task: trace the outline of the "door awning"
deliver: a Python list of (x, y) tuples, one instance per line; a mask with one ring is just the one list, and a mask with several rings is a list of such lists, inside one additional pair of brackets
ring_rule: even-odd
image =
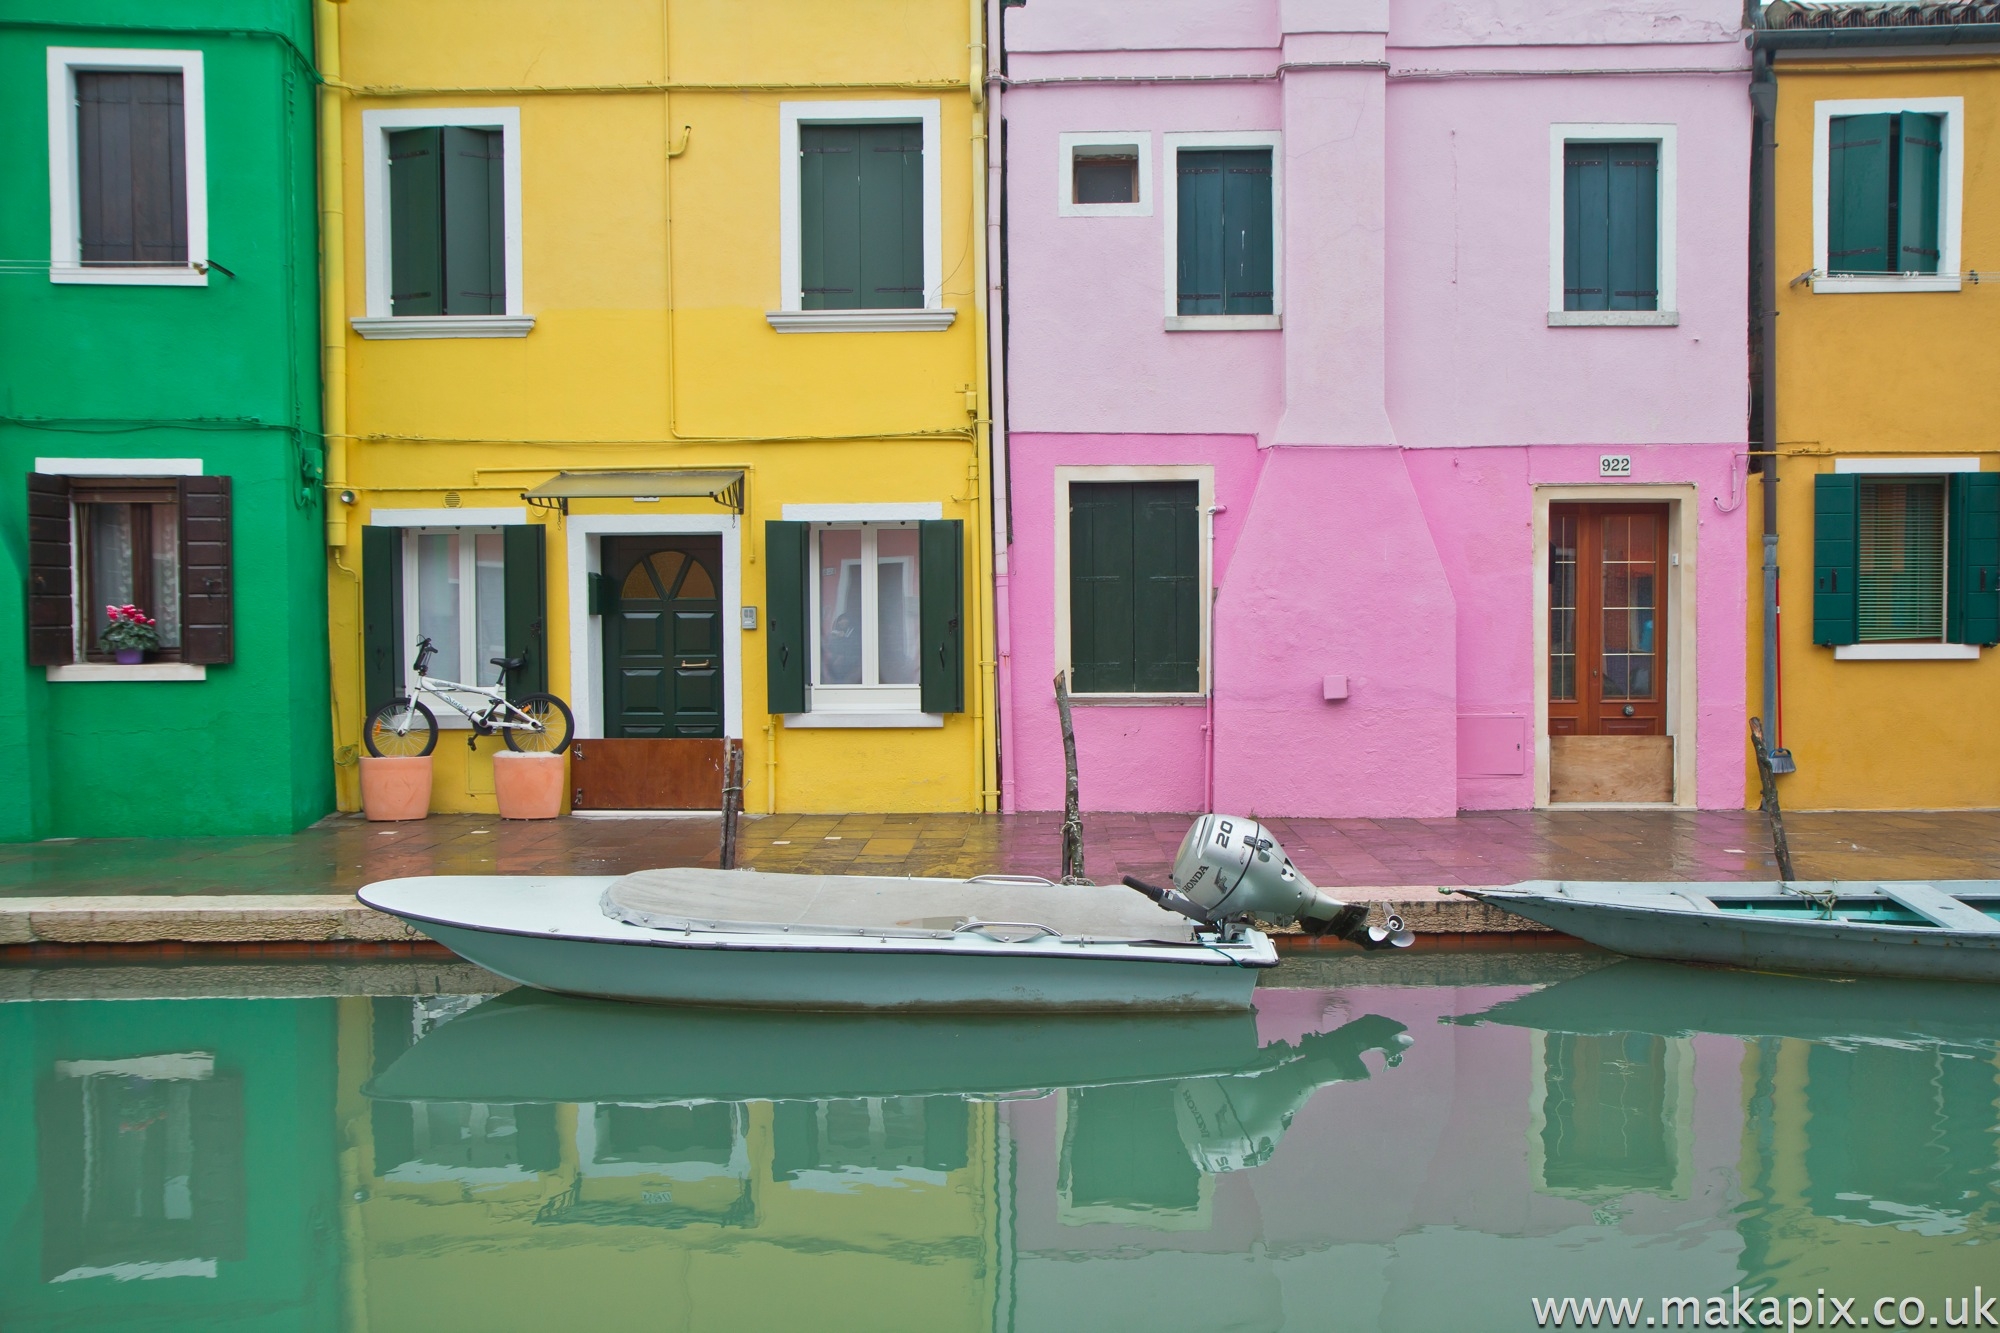
[(660, 498), (707, 498), (740, 514), (744, 508), (744, 472), (739, 470), (673, 470), (605, 472), (564, 472), (522, 493), (522, 498), (530, 504), (567, 513), (570, 499), (593, 498), (655, 499)]

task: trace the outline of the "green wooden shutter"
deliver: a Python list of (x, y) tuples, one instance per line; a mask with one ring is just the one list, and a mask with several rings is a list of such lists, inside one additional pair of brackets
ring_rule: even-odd
[(390, 165), (391, 314), (397, 315), (437, 315), (445, 312), (443, 210), (442, 131), (436, 127), (391, 132), (387, 137)]
[(800, 126), (801, 239), (801, 303), (804, 310), (860, 308), (861, 211), (859, 158), (861, 151), (855, 126), (805, 125)]
[(1950, 478), (1948, 536), (1946, 641), (1982, 645), (2000, 644), (2000, 472), (1957, 473)]
[(963, 524), (961, 520), (927, 520), (920, 523), (920, 694), (922, 711), (929, 713), (955, 713), (964, 711), (963, 596)]
[(1608, 191), (1609, 204), (1608, 231), (1609, 310), (1654, 310), (1658, 308), (1658, 146), (1652, 143), (1606, 144), (1609, 158)]
[(1209, 151), (1182, 151), (1177, 154), (1177, 310), (1180, 315), (1223, 314), (1225, 290), (1223, 271), (1224, 237), (1224, 183), (1223, 154)]
[(504, 135), (498, 130), (446, 127), (442, 132), (444, 310), (449, 315), (505, 314), (506, 309), (504, 219)]
[(401, 528), (372, 525), (362, 527), (363, 655), (365, 708), (371, 710), (401, 695), (403, 679), (403, 594), (402, 561), (404, 534)]
[(865, 308), (921, 308), (924, 304), (923, 273), (922, 125), (894, 123), (857, 129), (859, 171), (860, 304)]
[(810, 648), (807, 606), (809, 524), (803, 522), (767, 521), (765, 527), (766, 587), (765, 624), (767, 651), (767, 711), (778, 715), (808, 712), (807, 665)]
[(524, 657), (522, 669), (507, 676), (505, 682), (513, 693), (546, 692), (549, 686), (546, 608), (545, 527), (532, 524), (503, 526), (504, 639), (506, 657)]
[(1132, 688), (1139, 692), (1195, 693), (1200, 687), (1200, 624), (1198, 483), (1186, 482), (1137, 483), (1132, 486)]
[(1813, 643), (1823, 645), (1841, 645), (1858, 643), (1858, 477), (1851, 474), (1818, 474), (1814, 480), (1814, 560)]
[(1136, 689), (1134, 630), (1133, 485), (1129, 483), (1073, 483), (1070, 488), (1070, 642), (1071, 688), (1075, 693), (1124, 693)]
[(1611, 285), (1609, 254), (1610, 209), (1609, 166), (1610, 144), (1566, 143), (1564, 154), (1564, 309), (1569, 310), (1608, 310)]
[(1895, 269), (1890, 254), (1890, 153), (1893, 130), (1890, 114), (1831, 118), (1829, 130), (1827, 272), (1832, 273), (1869, 273)]
[(1224, 289), (1224, 314), (1271, 314), (1274, 309), (1274, 242), (1271, 149), (1230, 152), (1223, 157)]
[(1891, 267), (1902, 272), (1937, 273), (1939, 260), (1939, 206), (1940, 168), (1944, 117), (1906, 111), (1899, 116), (1896, 212), (1897, 220), (1897, 254)]

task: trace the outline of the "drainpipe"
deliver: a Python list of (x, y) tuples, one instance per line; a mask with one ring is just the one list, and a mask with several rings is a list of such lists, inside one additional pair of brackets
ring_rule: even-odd
[[(1778, 681), (1779, 516), (1778, 511), (1779, 460), (1777, 453), (1777, 280), (1775, 260), (1775, 117), (1778, 91), (1771, 67), (1771, 55), (1762, 43), (1761, 15), (1753, 9), (1751, 19), (1757, 49), (1750, 93), (1754, 116), (1754, 182), (1757, 198), (1753, 254), (1756, 267), (1761, 363), (1761, 472), (1763, 577), (1762, 710), (1767, 735), (1775, 739)], [(1774, 754), (1773, 772), (1780, 771)], [(1788, 760), (1782, 772), (1792, 771)]]
[(1002, 106), (1004, 91), (1004, 0), (985, 0), (986, 35), (984, 69), (975, 72), (985, 85), (986, 163), (985, 223), (986, 233), (986, 331), (988, 343), (987, 401), (992, 506), (995, 681), (994, 707), (998, 732), (997, 771), (1001, 812), (1012, 813), (1016, 808), (1013, 762), (1016, 755), (1011, 659), (1010, 518), (1010, 472), (1007, 419), (1004, 191), (1006, 142)]
[(339, 17), (338, 0), (317, 0), (314, 7), (318, 68), (323, 80), (320, 95), (320, 156), (322, 365), (325, 478), (327, 484), (326, 541), (337, 554), (349, 542), (348, 503), (343, 497), (348, 481), (348, 454), (346, 392), (344, 174)]

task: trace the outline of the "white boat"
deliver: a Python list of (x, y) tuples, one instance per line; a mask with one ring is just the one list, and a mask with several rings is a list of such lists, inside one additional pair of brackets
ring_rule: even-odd
[(1633, 956), (1785, 972), (1824, 973), (1963, 981), (2000, 981), (2000, 881), (1882, 881), (1654, 883), (1534, 881), (1505, 887), (1452, 890), (1608, 949)]
[(686, 868), (648, 871), (629, 876), (451, 876), (399, 878), (370, 885), (358, 895), (365, 904), (401, 918), (475, 964), (525, 985), (555, 992), (648, 1002), (798, 1009), (977, 1010), (1207, 1010), (1248, 1008), (1257, 972), (1279, 961), (1267, 936), (1249, 929), (1228, 940), (1125, 889), (992, 879), (957, 880), (790, 874)]
[(963, 880), (796, 874), (692, 868), (651, 870), (625, 876), (455, 876), (398, 878), (370, 885), (358, 895), (365, 904), (404, 920), (467, 959), (523, 985), (561, 993), (660, 1003), (827, 1010), (1082, 1010), (1194, 1011), (1248, 1009), (1257, 973), (1279, 961), (1271, 940), (1248, 924), (1253, 917), (1301, 922), (1310, 933), (1334, 933), (1370, 948), (1406, 946), (1410, 938), (1399, 919), (1369, 927), (1363, 906), (1343, 904), (1314, 889), (1255, 821), (1208, 815), (1195, 821), (1175, 858), (1170, 889), (1127, 878), (1129, 887), (1057, 884), (1029, 876), (981, 876)]

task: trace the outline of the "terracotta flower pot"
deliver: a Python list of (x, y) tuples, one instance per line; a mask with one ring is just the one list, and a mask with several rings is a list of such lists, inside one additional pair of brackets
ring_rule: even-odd
[(566, 755), (523, 753), (502, 750), (493, 756), (494, 789), (502, 819), (548, 819), (560, 816), (567, 765)]
[(359, 761), (362, 801), (365, 817), (372, 821), (400, 821), (422, 819), (427, 815), (432, 786), (432, 756), (386, 757), (363, 756)]

